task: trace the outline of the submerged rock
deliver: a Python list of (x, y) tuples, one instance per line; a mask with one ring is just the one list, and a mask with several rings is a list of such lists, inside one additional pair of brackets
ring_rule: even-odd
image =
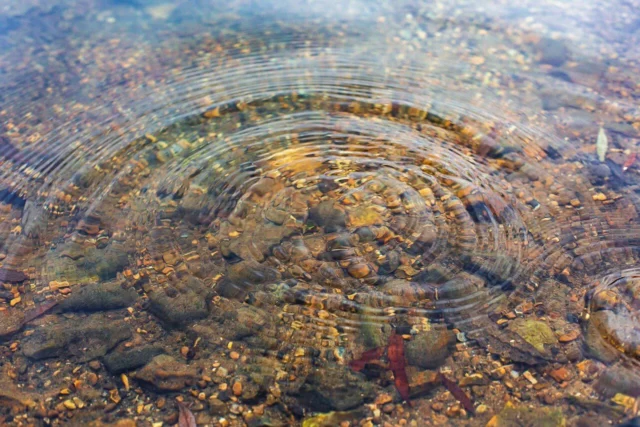
[(63, 311), (85, 311), (87, 312), (109, 310), (123, 308), (127, 307), (133, 304), (138, 296), (134, 288), (123, 288), (123, 282), (104, 282), (90, 284), (74, 291), (70, 296), (59, 304), (59, 308)]
[(241, 306), (237, 311), (228, 313), (225, 319), (225, 326), (230, 326), (229, 335), (229, 339), (238, 340), (254, 335), (261, 331), (267, 324), (274, 321), (267, 312), (259, 308), (251, 306)]
[(562, 66), (569, 58), (570, 52), (563, 40), (554, 39), (546, 37), (539, 42), (537, 46), (540, 57), (540, 63), (556, 66)]
[(357, 373), (344, 366), (338, 365), (334, 365), (316, 369), (307, 379), (307, 381), (300, 390), (299, 400), (313, 411), (326, 412), (335, 410), (342, 411), (357, 407), (373, 397), (373, 387), (362, 374)]
[(640, 374), (635, 366), (615, 365), (605, 370), (600, 376), (594, 386), (594, 389), (602, 396), (609, 399), (619, 393), (630, 396), (635, 398), (640, 397)]
[[(596, 322), (591, 321), (586, 325), (585, 338), (585, 343), (589, 354), (594, 358), (606, 363), (611, 363), (621, 357), (620, 353), (603, 338), (600, 331), (597, 326)], [(597, 312), (591, 316), (591, 319), (596, 318), (601, 315)]]
[(419, 367), (425, 369), (434, 369), (441, 365), (449, 355), (455, 342), (455, 336), (452, 331), (445, 329), (432, 329), (432, 330), (418, 334), (405, 343), (405, 355), (407, 364)]
[(28, 277), (25, 273), (21, 271), (4, 268), (0, 268), (0, 281), (14, 283), (19, 283), (24, 281), (28, 279)]
[(101, 314), (97, 314), (81, 319), (68, 319), (56, 324), (46, 326), (36, 329), (33, 334), (25, 338), (22, 347), (24, 355), (35, 360), (61, 356), (74, 357), (81, 361), (85, 361), (103, 356), (120, 342), (131, 337), (131, 332), (125, 321), (115, 320)]
[(161, 347), (157, 346), (145, 345), (146, 346), (137, 347), (133, 349), (122, 351), (114, 351), (105, 356), (102, 360), (107, 370), (114, 374), (117, 374), (135, 369), (145, 365), (151, 361), (156, 356), (160, 355), (165, 352)]
[(164, 290), (160, 289), (152, 292), (149, 295), (150, 304), (149, 309), (156, 316), (166, 325), (180, 327), (190, 324), (197, 320), (207, 317), (208, 313), (207, 302), (207, 290), (204, 286), (201, 281), (193, 277), (189, 278), (173, 287)]
[(21, 329), (24, 316), (22, 312), (18, 310), (12, 309), (7, 309), (9, 310), (0, 311), (0, 339), (8, 337), (16, 333)]
[(523, 405), (516, 407), (509, 402), (505, 406), (502, 411), (491, 419), (486, 427), (532, 426), (539, 427), (565, 427), (566, 421), (560, 409), (532, 408)]
[(324, 228), (326, 232), (334, 232), (346, 227), (347, 218), (345, 211), (341, 209), (332, 201), (325, 201), (312, 208), (309, 212), (309, 219), (315, 224)]
[(143, 368), (132, 376), (144, 384), (160, 391), (179, 391), (189, 386), (195, 382), (197, 378), (197, 371), (194, 367), (186, 365), (177, 361), (172, 357), (165, 355), (160, 355), (155, 357)]
[(91, 275), (96, 275), (102, 280), (110, 280), (115, 278), (118, 272), (123, 271), (129, 264), (128, 255), (122, 246), (118, 244), (109, 244), (106, 248), (102, 249), (93, 248), (85, 253), (85, 257), (78, 260), (78, 266), (86, 270)]
[(550, 357), (553, 355), (552, 349), (558, 344), (557, 338), (547, 323), (540, 321), (520, 318), (511, 322), (508, 329), (520, 336), (525, 341), (532, 346), (539, 352), (544, 355)]

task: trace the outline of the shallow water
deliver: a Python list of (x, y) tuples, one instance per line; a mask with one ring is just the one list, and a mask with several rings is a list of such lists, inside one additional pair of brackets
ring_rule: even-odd
[(539, 2), (519, 5), (470, 2), (309, 2), (236, 2), (70, 1), (57, 4), (35, 1), (5, 4), (0, 16), (0, 115), (3, 125), (0, 137), (0, 369), (0, 418), (9, 425), (176, 425), (181, 400), (199, 425), (567, 425), (618, 424), (639, 415), (640, 299), (637, 276), (639, 167), (635, 159), (640, 130), (638, 71), (638, 2)]

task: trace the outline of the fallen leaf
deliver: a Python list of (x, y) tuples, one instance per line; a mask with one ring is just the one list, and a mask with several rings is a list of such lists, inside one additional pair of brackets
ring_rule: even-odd
[(596, 143), (596, 151), (600, 162), (604, 162), (608, 148), (608, 139), (603, 128), (600, 127)]
[(177, 402), (179, 410), (179, 414), (178, 423), (179, 427), (197, 427), (196, 421), (194, 415), (190, 410), (185, 404), (181, 402)]
[(395, 386), (402, 398), (404, 400), (411, 406), (413, 406), (409, 398), (409, 383), (406, 371), (406, 362), (404, 348), (404, 340), (402, 336), (394, 333), (390, 338), (387, 352), (387, 356), (389, 361), (389, 369), (394, 373), (394, 382)]
[(25, 313), (24, 320), (23, 318), (22, 324), (23, 326), (27, 323), (39, 317), (44, 314), (58, 304), (58, 301), (54, 300), (50, 300), (45, 302), (37, 307)]
[(439, 373), (440, 380), (444, 386), (462, 405), (469, 413), (474, 414), (475, 410), (473, 403), (464, 391), (453, 381), (449, 379), (443, 374)]
[(365, 365), (371, 362), (379, 361), (384, 351), (384, 347), (379, 347), (364, 352), (358, 359), (349, 362), (349, 366), (356, 371), (360, 371), (364, 369)]

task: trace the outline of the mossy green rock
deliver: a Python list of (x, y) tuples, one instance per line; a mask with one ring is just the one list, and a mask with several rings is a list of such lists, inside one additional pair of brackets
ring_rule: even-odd
[(535, 320), (523, 319), (517, 319), (510, 323), (509, 328), (510, 330), (520, 336), (525, 341), (531, 345), (542, 354), (549, 354), (551, 346), (557, 345), (557, 338), (549, 326), (544, 322)]
[(487, 427), (563, 427), (567, 424), (561, 411), (557, 409), (551, 409), (531, 408), (523, 406), (517, 407), (507, 404), (504, 409), (487, 424)]

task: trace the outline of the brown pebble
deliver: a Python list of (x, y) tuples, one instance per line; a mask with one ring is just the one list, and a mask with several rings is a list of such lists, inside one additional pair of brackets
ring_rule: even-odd
[(93, 385), (97, 384), (98, 380), (98, 375), (92, 372), (87, 375), (87, 380), (89, 383), (89, 384)]
[(93, 360), (89, 362), (89, 364), (90, 368), (94, 370), (99, 370), (101, 367), (101, 363), (97, 360)]
[(161, 409), (165, 406), (166, 402), (166, 399), (164, 397), (160, 397), (157, 401), (156, 403), (156, 407), (159, 409)]
[(434, 402), (431, 406), (432, 409), (437, 412), (441, 412), (444, 408), (444, 404), (440, 402)]
[(385, 413), (390, 413), (394, 411), (395, 405), (392, 403), (387, 403), (382, 406), (382, 411)]
[(232, 389), (235, 396), (240, 396), (242, 393), (243, 387), (241, 382), (238, 381), (233, 384)]
[(561, 382), (565, 381), (570, 378), (570, 373), (565, 367), (561, 367), (561, 368), (550, 371), (549, 374), (553, 379), (560, 383)]
[(364, 263), (354, 263), (356, 264), (351, 264), (347, 269), (348, 272), (352, 277), (357, 278), (363, 278), (369, 275), (370, 271), (370, 269), (368, 265)]
[(386, 393), (382, 393), (376, 397), (375, 402), (378, 405), (383, 405), (392, 401), (392, 397), (391, 395)]
[(230, 354), (230, 358), (234, 360), (238, 360), (240, 356), (238, 352), (234, 351), (233, 350)]
[(570, 342), (576, 340), (580, 335), (580, 331), (577, 329), (572, 330), (572, 331), (562, 335), (558, 337), (558, 341), (562, 343), (565, 343)]

